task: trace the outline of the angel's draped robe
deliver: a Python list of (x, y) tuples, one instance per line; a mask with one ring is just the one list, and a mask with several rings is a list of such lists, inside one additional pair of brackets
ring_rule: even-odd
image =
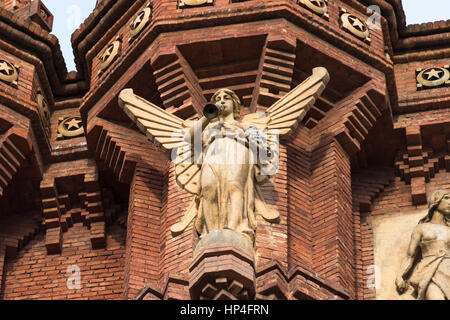
[[(417, 292), (417, 299), (421, 300), (425, 299), (426, 291), (431, 281), (437, 286), (438, 286), (448, 301), (450, 298), (450, 242), (447, 240), (422, 240), (420, 245), (421, 251), (421, 259), (415, 268), (410, 278), (410, 282)], [(449, 233), (449, 227), (437, 226), (442, 229), (441, 234)]]
[(195, 225), (201, 239), (205, 235), (215, 230), (230, 229), (235, 231), (246, 237), (253, 243), (256, 227), (255, 210), (274, 210), (265, 204), (264, 200), (257, 184), (260, 170), (257, 170), (265, 164), (258, 163), (258, 158), (249, 147), (245, 133), (240, 123), (234, 120), (227, 122), (215, 122), (208, 125), (202, 133), (203, 149), (203, 155), (201, 171), (201, 194), (199, 200), (198, 213)]

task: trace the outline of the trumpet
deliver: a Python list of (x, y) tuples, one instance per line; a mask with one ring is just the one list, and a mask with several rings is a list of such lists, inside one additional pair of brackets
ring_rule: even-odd
[(203, 115), (208, 119), (212, 119), (218, 116), (219, 111), (223, 110), (223, 105), (218, 103), (215, 104), (211, 103), (207, 103), (203, 109)]

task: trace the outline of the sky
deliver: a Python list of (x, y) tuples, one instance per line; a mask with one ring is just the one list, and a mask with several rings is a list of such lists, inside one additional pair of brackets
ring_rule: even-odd
[(67, 71), (76, 70), (71, 42), (71, 35), (90, 14), (94, 9), (96, 4), (96, 0), (43, 0), (44, 5), (50, 10), (54, 17), (53, 28), (51, 33), (55, 35), (59, 40), (61, 48), (67, 67)]
[[(54, 16), (54, 21), (52, 33), (58, 37), (63, 55), (65, 59), (68, 71), (75, 70), (75, 66), (71, 42), (71, 35), (78, 27), (89, 15), (93, 10), (97, 0), (43, 0), (44, 3)], [(450, 0), (403, 0), (403, 7), (405, 12), (407, 24), (414, 24), (442, 20), (446, 20), (450, 19)]]

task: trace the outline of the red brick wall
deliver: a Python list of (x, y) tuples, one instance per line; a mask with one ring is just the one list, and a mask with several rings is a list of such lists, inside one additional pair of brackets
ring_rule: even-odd
[[(123, 228), (116, 226), (108, 227), (107, 245), (106, 249), (92, 250), (90, 239), (90, 231), (80, 223), (77, 223), (65, 233), (62, 253), (58, 255), (47, 255), (45, 245), (44, 234), (40, 234), (18, 253), (17, 257), (7, 259), (4, 269), (4, 286), (1, 299), (121, 299), (123, 291), (125, 241)], [(68, 277), (73, 274), (67, 274), (67, 268), (72, 265), (76, 265), (80, 268), (81, 276), (81, 289), (67, 289)]]

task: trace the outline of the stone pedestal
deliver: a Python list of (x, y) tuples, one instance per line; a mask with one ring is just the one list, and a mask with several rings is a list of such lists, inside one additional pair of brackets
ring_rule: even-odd
[(255, 279), (254, 256), (233, 244), (219, 243), (221, 244), (211, 244), (203, 247), (196, 252), (195, 257), (189, 269), (189, 289), (192, 299), (232, 300), (238, 300), (253, 299), (255, 295)]

